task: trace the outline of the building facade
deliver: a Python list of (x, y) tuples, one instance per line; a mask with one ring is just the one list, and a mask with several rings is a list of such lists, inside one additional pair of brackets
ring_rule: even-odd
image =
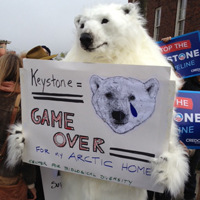
[[(161, 38), (169, 36), (175, 37), (176, 36), (192, 32), (198, 30), (200, 30), (200, 0), (136, 0), (139, 1), (142, 9), (143, 13), (147, 20), (147, 25), (146, 27), (151, 37), (152, 37), (157, 41), (161, 40)], [(130, 3), (133, 0), (129, 0)]]

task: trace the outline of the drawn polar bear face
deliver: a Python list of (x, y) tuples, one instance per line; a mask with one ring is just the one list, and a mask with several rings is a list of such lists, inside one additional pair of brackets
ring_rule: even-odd
[(154, 111), (156, 102), (156, 98), (159, 88), (159, 82), (153, 78), (144, 83), (140, 81), (133, 78), (118, 77), (111, 77), (104, 79), (98, 76), (93, 75), (90, 80), (90, 86), (93, 94), (92, 99), (92, 103), (95, 110), (97, 114), (103, 121), (107, 123), (114, 132), (119, 134), (123, 134), (133, 129), (147, 120), (151, 116)]
[(130, 3), (122, 6), (117, 4), (105, 5), (100, 5), (94, 8), (86, 10), (83, 14), (76, 17), (74, 22), (76, 26), (77, 32), (77, 40), (78, 44), (81, 48), (87, 52), (94, 53), (92, 54), (98, 53), (98, 57), (105, 52), (110, 55), (115, 54), (114, 52), (123, 49), (125, 45), (126, 47), (130, 45), (130, 38), (133, 39), (135, 38), (137, 34), (141, 35), (140, 31), (136, 31), (144, 22), (142, 18), (139, 14), (138, 7), (136, 3), (134, 4)]

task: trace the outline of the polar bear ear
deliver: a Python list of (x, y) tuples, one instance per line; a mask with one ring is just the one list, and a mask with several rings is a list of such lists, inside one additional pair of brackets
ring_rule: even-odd
[(142, 26), (146, 24), (146, 20), (145, 19), (141, 14), (140, 9), (139, 2), (135, 2), (133, 3), (129, 3), (122, 6), (121, 9), (123, 10), (124, 14), (130, 16), (134, 18), (132, 19), (137, 19), (140, 23)]
[(80, 23), (80, 20), (82, 16), (81, 15), (77, 15), (79, 16), (75, 17), (74, 22), (75, 26), (78, 27)]
[(121, 7), (125, 14), (129, 14), (131, 11), (131, 10), (135, 8), (135, 5), (133, 3), (130, 3), (126, 4)]
[(95, 93), (102, 83), (103, 81), (103, 79), (96, 75), (93, 75), (90, 79), (90, 86), (93, 93), (95, 94)]
[(157, 95), (157, 93), (159, 89), (159, 83), (157, 79), (151, 78), (153, 79), (150, 79), (146, 82), (144, 84), (145, 88), (149, 94), (150, 98), (154, 98), (155, 99)]

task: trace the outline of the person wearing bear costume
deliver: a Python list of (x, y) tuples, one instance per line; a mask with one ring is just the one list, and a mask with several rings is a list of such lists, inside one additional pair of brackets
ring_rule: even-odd
[[(117, 4), (103, 5), (99, 5), (91, 9), (87, 9), (80, 15), (75, 18), (75, 23), (77, 31), (75, 44), (69, 52), (64, 60), (68, 62), (110, 63), (117, 64), (138, 65), (138, 71), (140, 65), (157, 66), (170, 66), (170, 65), (162, 54), (159, 48), (149, 35), (144, 27), (145, 23), (144, 19), (140, 14), (138, 3), (130, 3), (123, 5)], [(76, 174), (61, 171), (62, 185), (61, 200), (120, 200), (124, 199), (129, 200), (147, 200), (147, 191), (144, 189), (128, 186), (112, 182), (105, 181)], [(152, 159), (152, 170), (151, 175), (156, 179), (155, 184), (158, 183), (163, 185), (165, 189), (169, 191), (174, 196), (180, 193), (188, 176), (188, 159), (184, 150), (183, 146), (179, 143), (177, 129), (172, 118), (172, 124), (170, 128), (169, 139), (169, 144), (168, 151), (163, 152), (158, 158)], [(172, 70), (170, 79), (176, 81), (176, 89), (180, 88), (182, 83), (180, 78), (176, 77), (175, 73)]]
[[(86, 9), (83, 14), (76, 17), (74, 21), (76, 28), (76, 40), (74, 45), (64, 60), (68, 62), (110, 63), (115, 64), (141, 65), (170, 66), (166, 59), (161, 53), (159, 48), (148, 34), (144, 27), (145, 21), (141, 14), (137, 3), (131, 3), (124, 5), (113, 4), (109, 5), (99, 5), (91, 9)], [(95, 179), (65, 172), (61, 172), (63, 191), (62, 189), (61, 200), (69, 200), (80, 199), (85, 200), (89, 199), (94, 200), (98, 200), (102, 199), (109, 200), (119, 200), (123, 199), (132, 200), (143, 200), (147, 199), (147, 194), (146, 190), (141, 189)], [(157, 158), (152, 160), (152, 176), (156, 178), (156, 183), (160, 183), (174, 196), (180, 193), (188, 176), (188, 160), (182, 145), (179, 143), (177, 129), (172, 118), (172, 124), (170, 134), (169, 149)], [(173, 71), (170, 78), (176, 82), (176, 90), (181, 87), (182, 83), (180, 78), (177, 77)]]

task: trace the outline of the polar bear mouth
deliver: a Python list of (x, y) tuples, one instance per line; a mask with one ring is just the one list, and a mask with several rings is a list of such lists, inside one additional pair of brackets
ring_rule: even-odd
[(114, 124), (117, 125), (122, 125), (120, 126), (127, 124), (127, 122), (114, 121)]
[(105, 42), (104, 43), (99, 45), (95, 47), (88, 47), (82, 46), (83, 49), (90, 52), (94, 51), (99, 48), (105, 45), (109, 45), (107, 44), (109, 43)]

